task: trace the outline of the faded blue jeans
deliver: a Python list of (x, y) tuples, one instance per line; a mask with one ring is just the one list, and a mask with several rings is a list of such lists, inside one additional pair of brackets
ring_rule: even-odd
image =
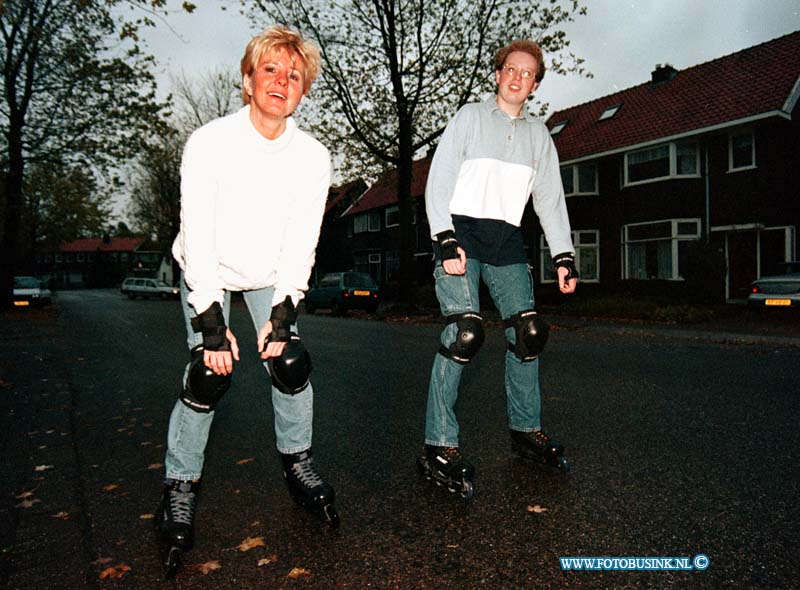
[[(171, 415), (168, 433), (168, 447), (165, 460), (166, 477), (181, 480), (196, 480), (201, 477), (205, 450), (214, 413), (199, 413), (177, 400)], [(311, 447), (313, 411), (313, 387), (309, 384), (307, 388), (294, 396), (281, 393), (277, 388), (271, 386), (271, 395), (274, 412), (274, 426), (278, 451), (282, 453), (298, 453)], [(257, 332), (271, 316), (273, 288), (243, 291), (244, 299)], [(190, 350), (202, 343), (202, 334), (194, 332), (190, 322), (196, 315), (194, 308), (187, 301), (188, 290), (181, 276), (181, 299), (187, 333), (187, 345)], [(229, 326), (230, 292), (225, 292), (223, 311), (226, 322)], [(237, 369), (234, 365), (233, 384), (227, 395), (235, 390)], [(241, 345), (243, 339), (239, 338), (241, 349), (250, 351), (250, 347)], [(185, 387), (188, 370), (188, 362), (183, 377)], [(296, 325), (291, 330), (296, 333)], [(267, 372), (267, 363), (263, 363)]]
[[(448, 275), (437, 259), (434, 273), (436, 292), (443, 316), (470, 312), (479, 312), (479, 281), (483, 279), (502, 318), (507, 318), (521, 311), (533, 309), (533, 287), (529, 266), (524, 263), (496, 266), (467, 258), (465, 275)], [(458, 446), (459, 428), (454, 411), (462, 372), (465, 366), (437, 353), (433, 365), (428, 396), (425, 430), (425, 444), (440, 446)], [(505, 350), (505, 385), (509, 429), (527, 432), (541, 429), (541, 397), (539, 381), (539, 359), (527, 362), (520, 361), (513, 352)], [(440, 339), (443, 346), (448, 347), (455, 341), (459, 329), (453, 322), (442, 331)], [(504, 331), (509, 342), (514, 343), (517, 337), (513, 328), (508, 328)]]

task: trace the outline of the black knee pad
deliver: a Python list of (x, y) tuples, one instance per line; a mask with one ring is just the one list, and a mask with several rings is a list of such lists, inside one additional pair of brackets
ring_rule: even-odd
[(294, 395), (301, 392), (308, 386), (312, 367), (310, 355), (298, 336), (292, 332), (291, 339), (286, 343), (282, 356), (269, 358), (267, 362), (272, 383), (278, 390), (285, 394)]
[(474, 312), (467, 312), (448, 316), (445, 319), (446, 324), (456, 323), (458, 328), (456, 339), (449, 347), (441, 346), (439, 352), (444, 356), (461, 364), (467, 364), (474, 358), (484, 341), (485, 337), (484, 331), (482, 325), (482, 316)]
[(190, 363), (185, 385), (180, 396), (181, 401), (190, 408), (201, 413), (207, 413), (213, 410), (218, 402), (230, 387), (232, 380), (232, 375), (217, 375), (212, 370), (205, 366), (203, 359), (203, 347), (197, 347), (192, 352), (193, 358)]
[(533, 309), (522, 311), (504, 320), (505, 326), (514, 328), (516, 337), (516, 344), (508, 343), (508, 349), (516, 355), (523, 362), (531, 361), (537, 358), (544, 348), (549, 335), (549, 326)]

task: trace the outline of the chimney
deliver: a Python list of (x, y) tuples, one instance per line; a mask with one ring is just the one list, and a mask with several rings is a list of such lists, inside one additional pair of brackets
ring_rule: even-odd
[(103, 244), (107, 245), (110, 244), (111, 240), (111, 236), (107, 233), (104, 233), (102, 240)]
[(651, 73), (651, 81), (653, 85), (671, 80), (677, 75), (677, 70), (672, 65), (664, 63), (666, 64), (656, 64), (655, 69)]

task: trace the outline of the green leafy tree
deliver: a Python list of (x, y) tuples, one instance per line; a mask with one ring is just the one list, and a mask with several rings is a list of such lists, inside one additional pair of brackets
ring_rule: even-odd
[[(13, 271), (23, 235), (20, 231), (25, 201), (24, 193), (30, 165), (45, 166), (57, 163), (73, 168), (82, 167), (86, 176), (100, 177), (118, 163), (130, 157), (140, 138), (158, 119), (164, 107), (156, 99), (154, 78), (150, 71), (154, 61), (141, 51), (137, 43), (139, 27), (151, 25), (164, 8), (167, 0), (3, 0), (0, 4), (0, 68), (2, 91), (0, 102), (0, 162), (7, 173), (2, 176), (4, 203), (0, 225), (0, 257), (0, 305), (8, 305), (11, 298)], [(184, 3), (183, 9), (189, 11), (195, 7), (190, 3)]]
[(495, 51), (514, 38), (532, 38), (542, 46), (551, 75), (572, 72), (589, 75), (582, 67), (582, 60), (567, 51), (570, 42), (559, 26), (586, 12), (578, 0), (531, 1), (527, 0), (434, 0), (340, 0), (333, 2), (322, 0), (241, 0), (250, 10), (254, 24), (263, 25), (265, 13), (274, 21), (286, 23), (300, 29), (320, 46), (324, 62), (321, 78), (311, 91), (312, 103), (301, 109), (306, 115), (304, 120), (342, 159), (339, 172), (371, 175), (386, 167), (397, 168), (400, 218), (400, 283), (402, 300), (410, 304), (414, 277), (411, 187), (413, 159), (433, 145), (456, 110), (466, 103), (494, 91), (493, 58)]

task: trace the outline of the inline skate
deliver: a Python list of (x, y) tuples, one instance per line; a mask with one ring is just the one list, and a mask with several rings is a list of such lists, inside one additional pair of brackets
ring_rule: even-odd
[(161, 502), (156, 517), (155, 525), (160, 537), (162, 552), (162, 562), (165, 572), (165, 577), (169, 579), (174, 577), (181, 566), (183, 554), (191, 549), (194, 544), (194, 519), (198, 494), (200, 487), (200, 481), (183, 481), (171, 479), (166, 479), (164, 483), (164, 490)]
[(570, 469), (567, 459), (563, 456), (564, 452), (564, 448), (560, 445), (556, 443), (545, 433), (541, 431), (526, 432), (511, 430), (510, 432), (512, 448), (513, 452), (522, 458), (546, 464), (566, 472)]
[(475, 471), (474, 466), (464, 459), (457, 447), (425, 445), (425, 450), (423, 455), (417, 459), (417, 466), (420, 473), (426, 478), (447, 489), (452, 493), (460, 493), (465, 500), (470, 500), (474, 494), (473, 480)]
[(332, 486), (324, 482), (314, 467), (311, 449), (295, 454), (281, 454), (283, 473), (290, 495), (297, 504), (303, 507), (333, 528), (337, 528), (340, 522), (338, 514), (334, 506), (335, 492)]

